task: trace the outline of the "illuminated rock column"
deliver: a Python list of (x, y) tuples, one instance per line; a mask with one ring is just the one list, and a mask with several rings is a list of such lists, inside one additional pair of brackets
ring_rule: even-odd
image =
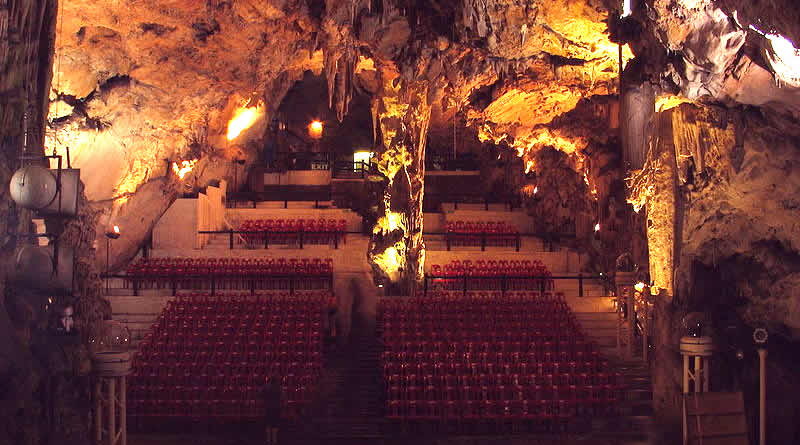
[(649, 268), (652, 285), (660, 289), (664, 289), (669, 296), (673, 296), (673, 275), (675, 268), (676, 218), (677, 192), (677, 168), (673, 135), (672, 116), (674, 109), (654, 115), (654, 130), (650, 137), (650, 147), (648, 174), (652, 175), (652, 194), (647, 201), (647, 232), (649, 251)]
[(416, 290), (416, 285), (423, 277), (425, 248), (422, 236), (423, 228), (424, 161), (426, 140), (432, 107), (427, 103), (427, 85), (420, 83), (408, 83), (393, 73), (387, 75), (384, 71), (383, 87), (373, 100), (373, 114), (376, 126), (380, 129), (381, 139), (376, 149), (378, 170), (388, 179), (379, 213), (380, 217), (373, 231), (367, 258), (377, 277), (400, 285), (402, 292), (413, 296)]

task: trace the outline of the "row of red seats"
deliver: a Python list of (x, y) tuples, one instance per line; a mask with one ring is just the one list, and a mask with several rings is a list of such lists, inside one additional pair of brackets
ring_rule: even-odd
[(321, 362), (284, 362), (233, 364), (225, 363), (214, 365), (207, 363), (156, 362), (140, 362), (137, 367), (137, 371), (131, 375), (131, 386), (139, 389), (162, 385), (172, 385), (178, 387), (197, 385), (215, 386), (224, 385), (242, 386), (246, 385), (263, 385), (265, 377), (272, 375), (283, 375), (283, 384), (291, 386), (309, 386), (315, 383), (320, 374)]
[(455, 221), (446, 223), (446, 231), (448, 246), (453, 245), (476, 246), (513, 246), (519, 236), (519, 232), (516, 226), (502, 222), (473, 222)]
[(243, 230), (287, 232), (312, 231), (346, 232), (346, 220), (342, 219), (339, 220), (320, 218), (318, 219), (265, 219), (245, 220), (240, 223), (239, 230)]
[(514, 275), (524, 275), (535, 276), (539, 274), (548, 272), (547, 267), (538, 260), (477, 260), (473, 262), (472, 260), (453, 260), (449, 263), (444, 265), (432, 265), (432, 272), (450, 273), (456, 275), (491, 276)]
[(298, 259), (272, 258), (149, 258), (139, 260), (128, 267), (126, 271), (131, 278), (154, 275), (160, 276), (205, 275), (251, 275), (255, 274), (264, 275), (329, 275), (332, 271), (333, 259), (307, 258)]
[(246, 220), (241, 223), (238, 230), (244, 232), (256, 232), (254, 233), (242, 233), (238, 243), (244, 242), (249, 245), (261, 245), (266, 242), (274, 244), (282, 244), (298, 242), (301, 233), (303, 238), (303, 243), (312, 244), (327, 244), (334, 240), (334, 237), (339, 237), (346, 241), (346, 220), (320, 219), (316, 220), (312, 219), (278, 219), (274, 220), (270, 219)]
[(185, 258), (165, 260), (160, 259), (141, 259), (129, 266), (126, 272), (125, 286), (137, 288), (167, 288), (191, 290), (212, 288), (217, 289), (240, 290), (288, 289), (299, 290), (330, 289), (332, 276), (332, 259), (291, 259), (287, 262), (285, 258), (271, 259), (243, 259)]
[[(291, 394), (316, 388), (322, 364), (321, 350), (322, 336), (313, 323), (318, 323), (325, 307), (325, 296), (316, 294), (300, 303), (287, 299), (276, 300), (252, 296), (242, 303), (228, 296), (217, 298), (202, 296), (180, 298), (168, 305), (154, 327), (153, 333), (143, 341), (134, 361), (129, 396), (135, 406), (132, 415), (147, 417), (172, 417), (195, 418), (193, 406), (205, 413), (201, 416), (240, 420), (251, 416), (263, 417), (263, 407), (247, 390), (262, 387), (267, 376), (282, 377), (282, 383), (289, 394), (282, 415), (290, 419), (294, 414), (293, 407), (300, 406), (308, 398), (297, 399)], [(204, 388), (206, 393), (212, 388), (230, 388), (234, 399), (222, 399), (212, 394), (189, 394), (185, 391), (158, 393), (149, 390), (161, 386), (175, 388)], [(213, 324), (202, 319), (207, 316), (209, 306), (220, 311), (244, 316), (237, 318), (226, 318), (224, 324)], [(274, 319), (276, 331), (254, 330), (255, 326)], [(234, 401), (247, 408), (229, 413), (225, 400)], [(219, 326), (219, 331), (210, 331), (212, 325)], [(280, 330), (284, 325), (290, 327), (287, 332)]]
[[(229, 421), (249, 420), (260, 421), (264, 418), (265, 400), (263, 393), (263, 386), (255, 385), (238, 387), (230, 386), (213, 387), (197, 386), (182, 388), (168, 386), (154, 387), (154, 397), (143, 394), (127, 401), (128, 414), (133, 417), (136, 423), (147, 421), (154, 423), (169, 423), (171, 419), (188, 417), (198, 421), (221, 423)], [(281, 386), (281, 411), (289, 418), (298, 418), (300, 411), (317, 391), (317, 387), (302, 387)]]
[(622, 390), (621, 386), (610, 384), (548, 385), (508, 385), (491, 383), (487, 385), (466, 385), (442, 387), (435, 385), (414, 386), (390, 385), (386, 391), (390, 400), (415, 400), (472, 401), (493, 400), (497, 401), (512, 400), (525, 400), (529, 401), (550, 400), (574, 400), (578, 398), (578, 391), (588, 392), (597, 389), (605, 392), (616, 393)]
[[(449, 364), (460, 363), (509, 363), (513, 364), (522, 363), (576, 361), (580, 358), (587, 360), (593, 360), (599, 356), (590, 343), (561, 346), (556, 350), (553, 345), (543, 346), (539, 348), (532, 348), (526, 352), (503, 350), (494, 347), (489, 351), (476, 352), (469, 351), (464, 346), (462, 351), (439, 352), (432, 349), (424, 350), (420, 347), (406, 346), (396, 349), (394, 344), (390, 344), (380, 357), (387, 361), (393, 361), (415, 363), (429, 362), (434, 363), (445, 362)], [(557, 360), (563, 353), (575, 360)]]
[(564, 292), (526, 290), (518, 291), (470, 290), (465, 291), (430, 290), (422, 297), (400, 298), (385, 298), (379, 301), (380, 306), (408, 309), (427, 303), (442, 303), (438, 305), (431, 305), (434, 309), (438, 308), (451, 311), (460, 309), (459, 304), (468, 301), (472, 301), (476, 304), (496, 306), (499, 304), (510, 305), (521, 303), (527, 304), (532, 303), (540, 304), (548, 302), (566, 304)]
[(542, 432), (563, 433), (582, 428), (578, 419), (594, 416), (614, 413), (619, 392), (609, 389), (588, 387), (562, 396), (567, 398), (555, 400), (479, 400), (401, 400), (393, 399), (386, 402), (387, 418), (400, 424), (403, 431), (410, 429), (451, 433), (474, 433)]
[(258, 293), (254, 294), (246, 293), (225, 293), (212, 295), (208, 293), (182, 293), (177, 295), (175, 299), (170, 300), (169, 304), (191, 304), (214, 305), (219, 308), (230, 310), (237, 308), (243, 308), (248, 314), (256, 303), (267, 309), (274, 311), (291, 311), (293, 306), (297, 305), (310, 304), (315, 305), (331, 297), (330, 291), (308, 291), (306, 292), (296, 292), (292, 294), (285, 292)]
[(531, 366), (529, 371), (518, 372), (514, 367), (504, 366), (492, 369), (490, 364), (473, 364), (467, 367), (448, 364), (442, 370), (407, 367), (394, 363), (386, 366), (384, 378), (387, 386), (423, 386), (450, 387), (499, 385), (540, 385), (544, 386), (563, 385), (590, 385), (621, 384), (621, 374), (604, 372), (600, 369), (607, 368), (607, 364), (590, 362), (580, 363), (574, 362), (559, 368), (558, 364), (549, 364), (544, 370), (538, 366)]
[(494, 222), (490, 221), (486, 222), (460, 221), (448, 221), (446, 224), (446, 230), (448, 233), (469, 234), (478, 234), (482, 233), (493, 234), (518, 234), (519, 232), (518, 228), (514, 225), (503, 221)]

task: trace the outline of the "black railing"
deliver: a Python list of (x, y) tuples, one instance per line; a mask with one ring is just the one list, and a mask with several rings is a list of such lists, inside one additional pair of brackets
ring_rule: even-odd
[(505, 209), (511, 211), (515, 208), (521, 208), (521, 203), (520, 198), (511, 194), (503, 195), (498, 194), (488, 195), (469, 193), (425, 193), (425, 200), (429, 203), (434, 203), (436, 207), (445, 203), (453, 203), (455, 210), (458, 210), (459, 204), (483, 204), (487, 212), (490, 204), (503, 204)]
[(269, 172), (283, 172), (291, 170), (329, 170), (331, 163), (329, 153), (305, 152), (293, 152), (291, 153), (282, 153), (278, 154), (277, 158), (270, 162), (267, 168)]
[(597, 275), (557, 276), (521, 276), (513, 275), (491, 276), (475, 276), (467, 275), (449, 276), (426, 274), (424, 281), (424, 292), (426, 296), (429, 290), (459, 291), (465, 294), (470, 291), (500, 291), (503, 296), (506, 292), (525, 291), (548, 291), (553, 289), (555, 280), (577, 280), (579, 297), (584, 297), (584, 281), (589, 280), (600, 280), (604, 277)]
[(365, 179), (369, 172), (369, 164), (363, 161), (337, 161), (333, 163), (332, 174), (332, 178), (337, 179)]
[(307, 244), (328, 244), (333, 243), (334, 249), (338, 249), (340, 240), (346, 244), (346, 234), (349, 232), (335, 231), (298, 231), (262, 230), (258, 231), (250, 230), (234, 230), (203, 231), (199, 231), (196, 233), (209, 235), (218, 234), (223, 234), (228, 235), (229, 249), (234, 249), (235, 245), (235, 235), (255, 235), (255, 241), (246, 236), (242, 236), (244, 243), (248, 246), (254, 247), (263, 245), (265, 249), (269, 249), (270, 241), (274, 244), (287, 244), (298, 245), (301, 250)]
[(522, 237), (532, 237), (532, 235), (513, 233), (491, 233), (485, 232), (477, 233), (455, 232), (424, 232), (422, 236), (444, 236), (447, 248), (447, 252), (451, 250), (452, 245), (477, 246), (481, 246), (481, 251), (485, 251), (487, 246), (498, 246), (507, 247), (514, 246), (516, 251), (520, 252), (521, 241)]
[(283, 290), (293, 294), (297, 291), (314, 290), (334, 290), (332, 273), (322, 274), (272, 274), (256, 273), (232, 274), (220, 272), (202, 273), (204, 274), (170, 273), (103, 274), (100, 278), (120, 278), (124, 280), (124, 288), (131, 288), (134, 296), (138, 296), (141, 290), (152, 289), (171, 289), (171, 295), (176, 295), (178, 290), (196, 291), (201, 290), (210, 290), (210, 294), (214, 295), (218, 290), (247, 291), (253, 294), (260, 290)]
[(478, 160), (473, 158), (456, 158), (437, 156), (429, 156), (426, 160), (426, 169), (429, 171), (476, 171), (480, 170), (480, 165)]
[(258, 202), (283, 202), (283, 208), (287, 208), (290, 201), (314, 202), (314, 208), (320, 208), (320, 201), (330, 201), (330, 192), (315, 192), (311, 191), (306, 193), (290, 192), (282, 193), (252, 192), (245, 192), (229, 193), (226, 199), (226, 208), (257, 208)]

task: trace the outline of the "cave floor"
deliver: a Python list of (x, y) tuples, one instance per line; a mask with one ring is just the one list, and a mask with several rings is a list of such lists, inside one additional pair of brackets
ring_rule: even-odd
[[(344, 445), (378, 444), (385, 445), (405, 445), (411, 443), (418, 445), (481, 445), (485, 444), (524, 445), (629, 445), (652, 445), (656, 442), (628, 437), (613, 437), (603, 434), (604, 437), (581, 436), (529, 435), (461, 436), (434, 437), (426, 436), (413, 436), (374, 438), (352, 438), (318, 439), (294, 437), (287, 437), (280, 440), (279, 445), (304, 445), (319, 444)], [(263, 445), (267, 442), (261, 438), (231, 434), (219, 435), (143, 434), (129, 435), (128, 445)]]

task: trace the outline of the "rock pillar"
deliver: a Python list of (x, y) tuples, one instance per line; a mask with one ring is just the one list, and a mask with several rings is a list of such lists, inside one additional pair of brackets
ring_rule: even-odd
[(432, 109), (427, 101), (428, 86), (422, 83), (405, 81), (397, 73), (384, 71), (382, 75), (382, 87), (373, 100), (373, 116), (375, 125), (381, 136), (376, 148), (377, 170), (386, 178), (383, 199), (379, 206), (378, 219), (373, 231), (367, 257), (377, 278), (390, 281), (402, 293), (411, 295), (415, 293), (416, 285), (423, 277), (425, 248), (422, 236), (423, 228), (424, 163), (426, 139)]

